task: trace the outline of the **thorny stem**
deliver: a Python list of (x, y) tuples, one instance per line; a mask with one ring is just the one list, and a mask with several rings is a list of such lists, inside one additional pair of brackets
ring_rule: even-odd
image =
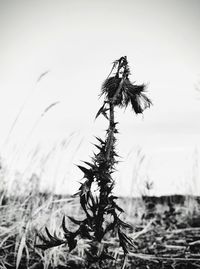
[[(110, 179), (110, 182), (106, 182), (100, 186), (99, 203), (98, 216), (97, 229), (96, 238), (97, 236), (97, 241), (101, 242), (102, 238), (103, 238), (102, 229), (104, 219), (105, 209), (108, 203), (108, 192), (109, 194), (108, 188), (110, 184), (108, 183), (112, 183)], [(114, 116), (114, 104), (111, 102), (109, 102), (110, 108), (109, 125), (106, 144), (105, 149), (107, 163), (108, 165), (106, 169), (111, 170), (113, 166), (113, 159), (112, 161), (113, 155), (112, 156), (111, 153), (113, 149), (114, 143), (114, 133), (115, 129)], [(104, 174), (101, 179), (103, 182), (104, 178)], [(110, 172), (108, 171), (104, 171), (108, 173)]]
[[(109, 125), (107, 137), (106, 146), (105, 145), (106, 158), (107, 162), (111, 164), (109, 169), (112, 169), (113, 163), (113, 162), (112, 158), (115, 157), (111, 154), (114, 147), (114, 134), (116, 129), (115, 128), (114, 111), (115, 102), (122, 87), (124, 82), (125, 76), (125, 70), (124, 70), (121, 81), (118, 87), (114, 96), (109, 102), (109, 109), (110, 113), (109, 118)], [(99, 218), (98, 225), (98, 233), (96, 234), (101, 234), (101, 232), (99, 233), (100, 230), (102, 226), (104, 219), (104, 210), (107, 205), (106, 201), (108, 197), (107, 188), (106, 184), (100, 187), (100, 199), (98, 215), (98, 220)], [(118, 76), (121, 68), (121, 64), (119, 63), (117, 74)], [(101, 239), (98, 241), (101, 241), (102, 237), (98, 238)]]
[(114, 140), (114, 132), (115, 128), (114, 115), (114, 106), (113, 102), (110, 102), (110, 106), (109, 110), (110, 109), (109, 126), (108, 136), (107, 140), (106, 149), (106, 158), (108, 162), (110, 159), (110, 154), (113, 146)]

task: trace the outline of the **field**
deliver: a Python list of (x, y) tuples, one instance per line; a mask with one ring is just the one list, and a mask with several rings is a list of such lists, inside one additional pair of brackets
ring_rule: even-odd
[[(119, 198), (119, 204), (124, 208), (125, 212), (122, 218), (132, 225), (133, 229), (126, 232), (130, 237), (134, 239), (134, 248), (130, 249), (129, 253), (124, 262), (123, 251), (119, 246), (119, 242), (115, 236), (110, 237), (103, 243), (110, 246), (111, 254), (114, 258), (106, 268), (150, 268), (200, 268), (200, 198), (191, 196), (176, 196), (156, 197), (152, 197), (144, 196), (140, 198)], [(64, 215), (66, 218), (66, 224), (71, 230), (75, 229), (72, 224), (67, 218), (67, 216), (73, 216), (79, 219), (83, 219), (83, 213), (80, 208), (78, 198), (73, 198), (69, 196), (57, 196), (50, 194), (39, 194), (33, 190), (25, 196), (18, 197), (16, 194), (11, 197), (6, 197), (5, 193), (1, 192), (0, 200), (1, 204), (0, 209), (0, 268), (28, 268), (32, 269), (49, 268), (84, 268), (84, 249), (87, 248), (87, 242), (81, 240), (73, 251), (69, 253), (68, 247), (64, 245), (44, 251), (34, 246), (39, 243), (38, 233), (45, 233), (46, 226), (53, 235), (55, 230), (58, 237), (62, 237), (61, 223)]]

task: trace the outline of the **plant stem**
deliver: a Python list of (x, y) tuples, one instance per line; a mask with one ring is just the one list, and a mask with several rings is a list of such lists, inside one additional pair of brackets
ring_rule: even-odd
[(106, 157), (107, 161), (110, 161), (110, 154), (113, 147), (114, 141), (114, 132), (115, 128), (114, 115), (114, 106), (113, 102), (110, 102), (110, 111), (109, 124), (108, 135), (106, 147)]
[(100, 243), (103, 237), (103, 229), (102, 231), (103, 223), (104, 219), (105, 209), (108, 203), (109, 190), (111, 179), (109, 179), (110, 181), (103, 182), (106, 179), (103, 177), (107, 175), (105, 174), (110, 174), (111, 169), (112, 170), (114, 162), (113, 161), (113, 154), (111, 154), (114, 147), (114, 133), (115, 129), (114, 114), (114, 105), (111, 101), (108, 106), (110, 106), (109, 125), (105, 148), (106, 158), (106, 166), (104, 172), (102, 173), (102, 183), (100, 186), (99, 200), (98, 217), (96, 233), (97, 242), (98, 240)]
[[(102, 175), (100, 187), (99, 200), (98, 216), (96, 224), (96, 229), (95, 236), (97, 240), (97, 241), (101, 242), (103, 238), (103, 225), (105, 212), (105, 208), (106, 208), (108, 204), (108, 200), (110, 192), (110, 187), (113, 182), (111, 177), (106, 177), (106, 175), (111, 174), (112, 170), (113, 172), (113, 167), (115, 163), (114, 158), (114, 149), (115, 137), (114, 135), (116, 131), (115, 125), (116, 127), (114, 111), (115, 103), (121, 90), (122, 89), (125, 78), (125, 68), (124, 71), (122, 75), (121, 80), (115, 93), (112, 99), (109, 100), (109, 125), (107, 133), (107, 137), (105, 141), (106, 142), (105, 149), (106, 164), (104, 168), (104, 171), (102, 171)], [(119, 73), (122, 66), (120, 62), (118, 68), (117, 72), (117, 76), (119, 76)], [(107, 178), (106, 180), (104, 179)]]
[[(110, 110), (109, 119), (109, 125), (105, 148), (107, 164), (108, 164), (106, 173), (110, 173), (112, 171), (114, 163), (114, 157), (112, 153), (113, 153), (115, 139), (114, 135), (115, 131), (115, 125), (114, 108), (114, 104), (113, 100), (115, 101), (120, 90), (123, 84), (124, 79), (122, 78), (118, 88), (114, 97), (109, 103), (109, 112)], [(98, 241), (102, 240), (101, 234), (101, 230), (103, 225), (105, 208), (107, 205), (107, 200), (109, 193), (108, 189), (111, 182), (106, 182), (105, 184), (101, 184), (100, 188), (99, 201), (98, 219), (97, 226), (97, 232), (96, 236), (99, 236)], [(101, 180), (104, 180), (103, 176)]]

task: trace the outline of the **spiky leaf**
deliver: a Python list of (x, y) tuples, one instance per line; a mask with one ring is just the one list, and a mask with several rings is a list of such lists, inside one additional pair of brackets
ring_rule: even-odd
[(123, 250), (125, 255), (128, 254), (129, 250), (128, 251), (128, 247), (133, 246), (133, 243), (131, 238), (129, 237), (119, 229), (118, 230), (118, 234), (120, 243), (120, 247), (121, 246)]
[(57, 237), (57, 236), (55, 232), (53, 237), (45, 226), (45, 230), (47, 235), (47, 236), (46, 238), (43, 234), (39, 234), (39, 232), (37, 235), (43, 243), (41, 244), (36, 244), (35, 247), (40, 248), (43, 250), (44, 250), (54, 247), (64, 244), (66, 241), (61, 239)]
[(109, 109), (105, 107), (105, 104), (107, 103), (104, 102), (103, 106), (100, 108), (95, 117), (95, 120), (101, 113), (107, 120), (108, 118), (107, 113), (106, 113)]
[(65, 217), (63, 217), (62, 223), (62, 227), (64, 232), (65, 239), (66, 238), (69, 249), (69, 253), (70, 252), (75, 248), (77, 244), (77, 240), (75, 238), (79, 233), (79, 229), (75, 232), (70, 232), (66, 227), (65, 221)]
[(80, 170), (84, 173), (84, 177), (90, 179), (92, 179), (94, 175), (92, 170), (90, 169), (88, 169), (82, 166), (78, 165), (77, 165)]

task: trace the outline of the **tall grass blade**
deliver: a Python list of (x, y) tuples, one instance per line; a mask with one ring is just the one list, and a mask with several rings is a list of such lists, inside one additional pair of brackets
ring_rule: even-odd
[(26, 238), (25, 234), (23, 234), (20, 242), (17, 254), (16, 263), (16, 269), (18, 269), (22, 258), (24, 247), (25, 249), (26, 243)]

